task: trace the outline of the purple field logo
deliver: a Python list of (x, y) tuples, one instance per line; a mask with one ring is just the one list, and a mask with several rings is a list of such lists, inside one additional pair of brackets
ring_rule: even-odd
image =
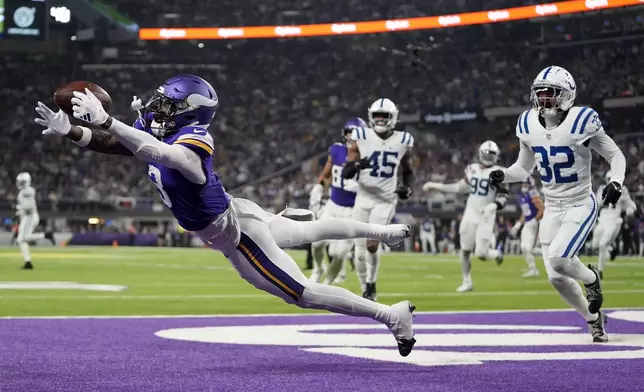
[(197, 392), (301, 391), (312, 392), (434, 392), (569, 392), (592, 391), (641, 392), (644, 363), (644, 310), (608, 310), (610, 344), (593, 344), (585, 322), (574, 311), (421, 313), (416, 318), (418, 345), (408, 358), (399, 357), (393, 338), (386, 329), (370, 320), (328, 314), (243, 316), (167, 316), (0, 318), (0, 391), (42, 391)]
[(593, 343), (585, 325), (574, 314), (560, 312), (423, 314), (416, 317), (415, 325), (418, 342), (414, 352), (407, 358), (399, 357), (392, 337), (384, 326), (372, 324), (348, 324), (353, 319), (343, 318), (339, 321), (322, 317), (292, 317), (286, 322), (275, 323), (270, 321), (249, 326), (243, 319), (236, 325), (165, 329), (157, 332), (157, 336), (168, 339), (207, 343), (230, 344), (249, 346), (297, 347), (301, 351), (425, 366), (450, 365), (473, 365), (499, 361), (539, 361), (613, 359), (644, 359), (644, 311), (634, 310), (623, 310), (610, 313), (611, 323), (617, 325), (616, 331), (610, 334), (610, 344)]

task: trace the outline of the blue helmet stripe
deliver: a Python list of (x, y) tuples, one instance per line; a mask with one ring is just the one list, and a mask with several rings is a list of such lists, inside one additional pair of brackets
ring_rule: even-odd
[(553, 67), (551, 66), (547, 68), (543, 76), (543, 80), (545, 80)]
[(384, 98), (381, 98), (380, 108), (381, 107), (382, 108), (384, 104)]

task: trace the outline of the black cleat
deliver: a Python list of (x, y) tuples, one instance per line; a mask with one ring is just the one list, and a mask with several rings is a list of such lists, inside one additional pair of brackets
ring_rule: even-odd
[(20, 268), (24, 270), (29, 270), (33, 269), (33, 266), (31, 262), (30, 261), (26, 261), (24, 265)]
[(416, 342), (413, 329), (413, 317), (414, 319), (413, 311), (417, 308), (408, 301), (403, 301), (391, 306), (392, 311), (398, 316), (396, 323), (389, 328), (395, 336), (400, 356), (407, 357), (411, 352)]
[(47, 233), (46, 231), (44, 238), (50, 240), (54, 246), (56, 245), (56, 241), (55, 240), (53, 231), (48, 231)]
[(410, 339), (396, 339), (398, 347), (399, 353), (401, 356), (406, 357), (410, 354), (416, 342), (416, 338), (412, 338)]
[(377, 299), (376, 288), (376, 284), (375, 282), (373, 283), (366, 283), (366, 288), (362, 295), (362, 297), (370, 300), (375, 302)]
[(601, 278), (599, 273), (596, 268), (589, 264), (588, 268), (595, 274), (596, 278), (595, 282), (585, 285), (586, 295), (589, 304), (588, 307), (589, 312), (592, 314), (598, 313), (601, 308), (603, 301), (603, 296), (601, 282)]
[(619, 250), (617, 246), (612, 246), (610, 252), (610, 261), (614, 261), (616, 258), (618, 254)]
[(604, 343), (608, 342), (608, 337), (605, 330), (605, 326), (608, 321), (607, 317), (601, 312), (599, 312), (599, 316), (597, 320), (588, 322), (589, 327), (589, 331), (593, 337), (593, 342), (598, 343)]

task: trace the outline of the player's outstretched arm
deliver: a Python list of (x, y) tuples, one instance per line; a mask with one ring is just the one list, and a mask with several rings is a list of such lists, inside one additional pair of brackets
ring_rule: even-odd
[(93, 151), (106, 154), (129, 156), (134, 154), (118, 141), (115, 136), (99, 129), (78, 126), (72, 125), (69, 132), (65, 136), (81, 147), (85, 147)]
[(35, 119), (35, 122), (46, 128), (42, 132), (43, 135), (57, 135), (67, 137), (78, 145), (100, 153), (123, 155), (133, 155), (130, 151), (119, 143), (116, 138), (98, 129), (92, 129), (71, 125), (68, 116), (60, 110), (55, 113), (40, 101), (35, 109), (40, 117)]
[(177, 144), (168, 145), (149, 134), (136, 129), (108, 115), (103, 108), (101, 103), (87, 88), (85, 94), (78, 92), (74, 92), (74, 97), (71, 101), (73, 105), (74, 117), (95, 125), (112, 135), (141, 161), (159, 163), (165, 166), (176, 169), (193, 182), (203, 184), (207, 180), (202, 165), (201, 159), (196, 153), (184, 146)]
[(535, 167), (536, 163), (532, 150), (520, 140), (520, 150), (516, 162), (506, 169), (502, 170), (496, 170), (490, 173), (490, 184), (495, 186), (501, 183), (513, 183), (523, 181), (531, 174)]
[(426, 182), (423, 186), (423, 191), (437, 190), (442, 192), (449, 193), (455, 193), (464, 194), (470, 192), (470, 187), (466, 178), (464, 178), (459, 181), (455, 183), (449, 184), (440, 183), (434, 182)]

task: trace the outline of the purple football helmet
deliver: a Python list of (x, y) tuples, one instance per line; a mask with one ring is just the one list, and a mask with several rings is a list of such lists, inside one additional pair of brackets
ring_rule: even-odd
[(344, 124), (342, 132), (343, 141), (346, 142), (349, 138), (354, 129), (359, 128), (367, 128), (367, 126), (366, 121), (359, 117), (355, 117), (357, 118), (352, 118), (350, 119)]
[(144, 110), (143, 118), (153, 120), (149, 127), (157, 137), (163, 138), (186, 126), (200, 126), (206, 128), (210, 125), (215, 116), (219, 104), (217, 95), (210, 83), (200, 77), (189, 74), (178, 74), (165, 81), (153, 94), (146, 104)]

